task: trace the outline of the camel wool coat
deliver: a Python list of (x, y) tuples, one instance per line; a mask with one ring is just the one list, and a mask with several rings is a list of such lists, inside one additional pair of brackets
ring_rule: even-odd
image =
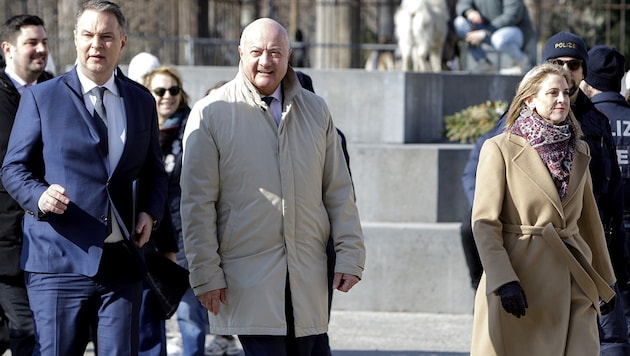
[[(474, 198), (472, 220), (474, 235), (484, 269), (484, 273), (475, 297), (473, 336), (471, 350), (471, 356), (501, 355), (506, 356), (551, 356), (572, 355), (595, 356), (599, 354), (599, 342), (597, 320), (599, 309), (599, 298), (608, 301), (615, 295), (610, 287), (615, 281), (602, 226), (593, 194), (589, 166), (590, 157), (587, 143), (577, 140), (567, 195), (561, 200), (547, 168), (534, 148), (522, 137), (507, 132), (485, 141), (481, 151), (476, 180), (477, 187)], [(517, 318), (503, 309), (497, 291), (499, 287), (511, 281), (518, 281), (523, 289), (528, 303), (525, 317)]]
[(185, 252), (189, 266), (191, 285), (196, 295), (226, 287), (227, 304), (221, 305), (218, 315), (210, 314), (210, 333), (224, 335), (286, 335), (285, 285), (289, 281), (297, 337), (321, 334), (328, 330), (328, 292), (326, 244), (330, 236), (333, 240), (336, 252), (335, 272), (352, 274), (361, 278), (365, 259), (365, 246), (351, 180), (344, 158), (339, 137), (325, 102), (322, 98), (302, 88), (291, 67), (281, 83), (284, 96), (282, 118), (278, 126), (256, 89), (245, 76), (241, 68), (235, 78), (195, 104), (189, 116), (184, 137), (181, 212)]

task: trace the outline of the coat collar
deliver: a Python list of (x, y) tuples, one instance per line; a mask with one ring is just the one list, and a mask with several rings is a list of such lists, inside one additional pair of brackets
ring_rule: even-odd
[[(282, 94), (283, 98), (282, 102), (286, 104), (292, 102), (293, 98), (297, 95), (302, 88), (300, 84), (293, 68), (289, 66), (285, 75), (281, 82)], [(243, 71), (244, 71), (242, 64), (240, 62), (238, 76), (244, 84), (244, 86), (247, 90), (251, 98), (257, 106), (262, 106), (262, 102), (261, 95), (253, 84), (248, 80)]]
[(512, 160), (521, 173), (529, 178), (535, 186), (539, 188), (550, 201), (559, 213), (563, 216), (563, 207), (575, 197), (578, 187), (582, 186), (583, 179), (586, 179), (586, 173), (590, 159), (587, 148), (581, 140), (577, 140), (575, 152), (566, 196), (561, 200), (554, 183), (547, 168), (543, 163), (537, 151), (523, 138), (517, 135), (507, 133), (509, 142), (521, 148)]

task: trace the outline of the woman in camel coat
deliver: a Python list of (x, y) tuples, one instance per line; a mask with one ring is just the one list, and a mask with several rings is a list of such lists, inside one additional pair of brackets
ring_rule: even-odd
[(509, 111), (505, 132), (485, 142), (480, 155), (472, 215), (472, 227), (484, 269), (484, 273), (476, 295), (471, 356), (510, 355), (551, 355), (599, 355), (599, 343), (597, 317), (601, 307), (603, 313), (614, 303), (614, 293), (609, 287), (615, 280), (605, 242), (604, 233), (592, 191), (592, 185), (588, 167), (590, 158), (587, 144), (580, 140), (581, 130), (570, 109), (568, 83), (571, 77), (563, 68), (552, 64), (544, 64), (534, 68), (523, 77)]

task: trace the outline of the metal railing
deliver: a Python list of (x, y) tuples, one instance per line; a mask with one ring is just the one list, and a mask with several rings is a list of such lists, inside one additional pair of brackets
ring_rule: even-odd
[[(373, 51), (395, 51), (397, 46), (391, 42), (379, 43), (379, 37), (391, 36), (380, 26), (377, 14), (397, 0), (215, 0), (197, 1), (209, 15), (201, 19), (208, 24), (198, 24), (200, 37), (163, 35), (177, 32), (181, 27), (181, 20), (161, 1), (157, 0), (150, 3), (144, 12), (137, 12), (141, 3), (129, 0), (121, 3), (128, 12), (133, 10), (134, 16), (130, 18), (129, 41), (121, 59), (122, 64), (126, 64), (138, 52), (145, 51), (155, 54), (166, 64), (188, 65), (232, 66), (238, 63), (237, 45), (244, 14), (250, 10), (252, 16), (274, 16), (290, 30), (299, 29), (303, 38), (293, 43), (294, 53), (292, 64), (299, 67), (342, 68), (362, 68)], [(548, 0), (526, 0), (532, 20), (539, 35), (540, 45), (552, 34), (562, 30), (570, 31), (582, 36), (589, 47), (596, 44), (607, 44), (615, 47), (630, 57), (630, 41), (626, 41), (630, 11), (630, 5), (624, 0), (611, 1), (573, 0), (556, 1)], [(62, 28), (58, 15), (47, 21), (51, 51), (58, 73), (74, 63), (76, 55), (71, 33), (55, 36)], [(329, 29), (327, 25), (338, 26), (339, 20), (328, 19), (325, 26), (317, 22), (318, 14), (342, 13), (344, 9), (358, 12), (351, 18), (359, 24), (340, 28), (357, 28), (360, 33), (355, 43), (326, 42), (330, 38), (317, 33), (324, 31), (339, 31), (337, 27)], [(340, 63), (321, 59), (321, 57), (339, 57), (339, 53), (350, 56), (354, 60)], [(35, 0), (21, 0), (25, 3), (35, 3)], [(195, 2), (191, 0), (176, 3), (190, 3)]]

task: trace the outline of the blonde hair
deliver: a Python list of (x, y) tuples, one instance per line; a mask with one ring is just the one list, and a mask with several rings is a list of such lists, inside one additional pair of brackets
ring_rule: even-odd
[[(544, 63), (534, 67), (524, 75), (518, 86), (515, 97), (513, 99), (508, 112), (506, 122), (506, 130), (513, 126), (520, 113), (527, 105), (526, 100), (537, 94), (541, 88), (541, 84), (549, 75), (556, 75), (564, 77), (566, 81), (570, 84), (572, 79), (569, 73), (562, 67), (558, 65), (550, 63)], [(571, 109), (567, 117), (576, 137), (581, 137), (582, 133), (581, 128)]]

